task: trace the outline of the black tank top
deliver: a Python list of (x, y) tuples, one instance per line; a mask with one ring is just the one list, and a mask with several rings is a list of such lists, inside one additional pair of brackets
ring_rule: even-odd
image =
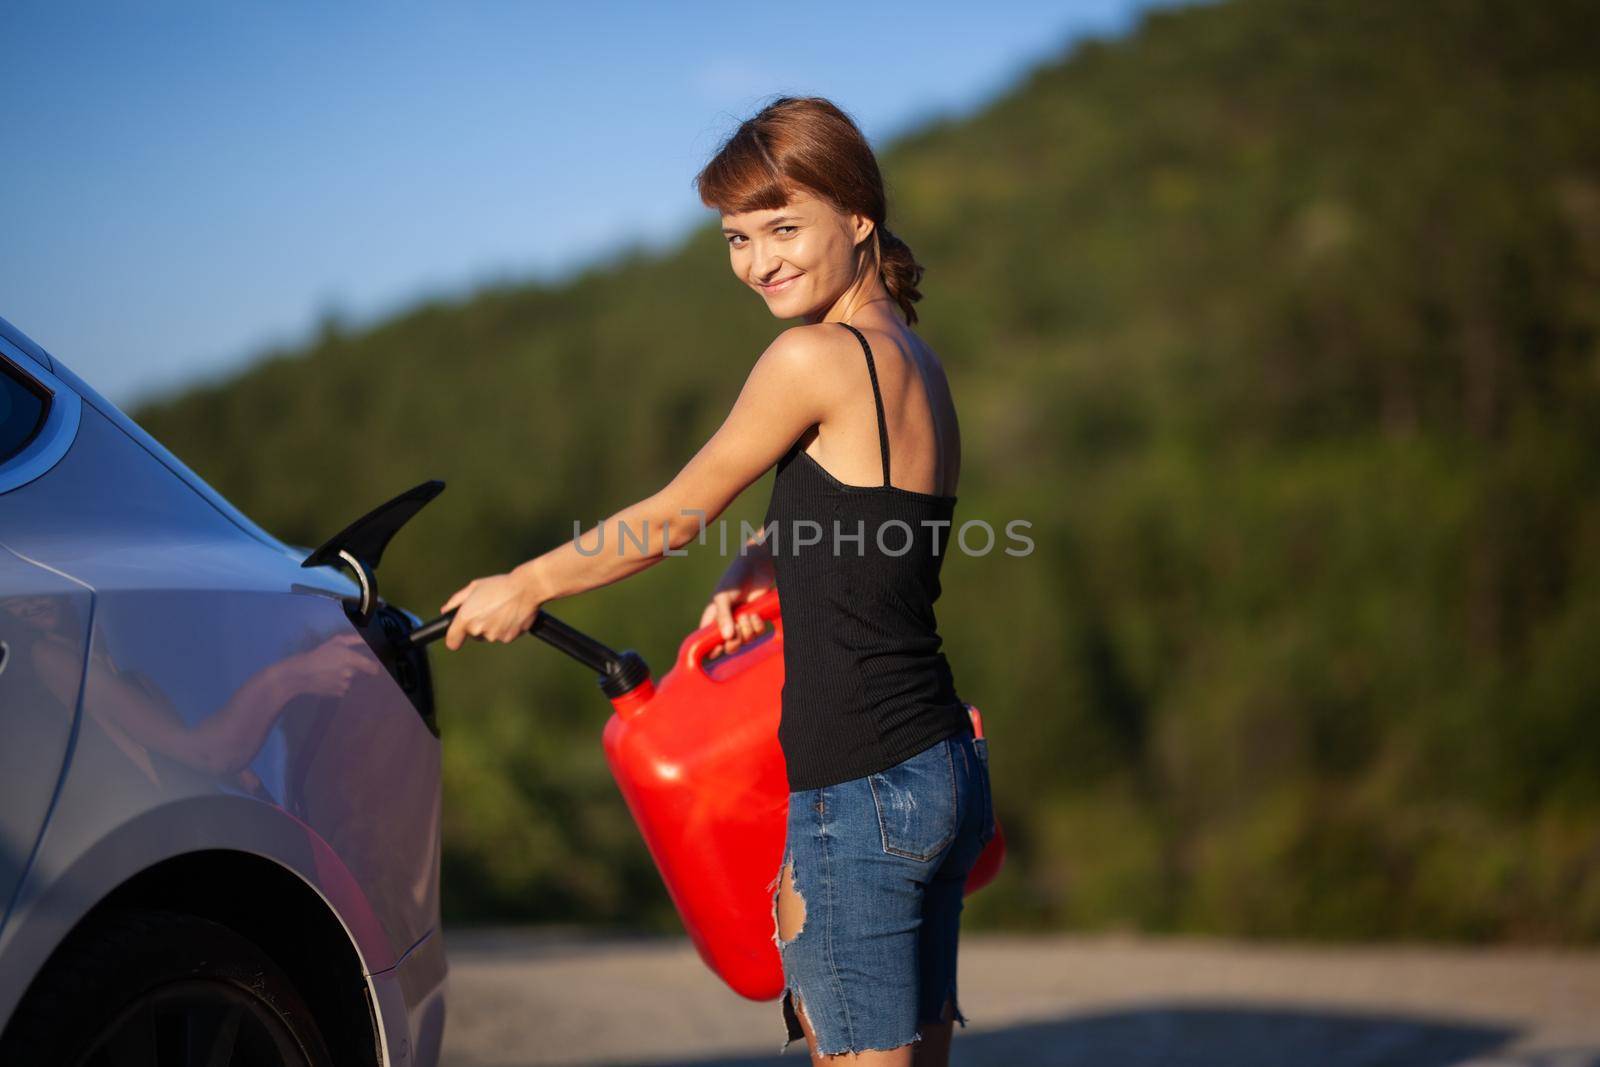
[(890, 485), (890, 456), (884, 409), (870, 346), (858, 329), (840, 322), (857, 337), (864, 351), (876, 403), (884, 482), (881, 486), (853, 486), (838, 481), (800, 447), (800, 438), (779, 461), (765, 522), (781, 601), (785, 669), (779, 734), (791, 791), (823, 787), (882, 771), (967, 728), (970, 722), (942, 650), (933, 607), (941, 592), (939, 572), (951, 536), (955, 497), (907, 490)]

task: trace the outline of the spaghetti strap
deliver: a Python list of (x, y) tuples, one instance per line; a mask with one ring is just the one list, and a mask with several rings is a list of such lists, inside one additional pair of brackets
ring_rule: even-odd
[(890, 455), (885, 413), (872, 353), (866, 338), (859, 330), (847, 323), (840, 322), (857, 337), (864, 351), (873, 390), (877, 414), (881, 456), (883, 471), (883, 486), (890, 486)]

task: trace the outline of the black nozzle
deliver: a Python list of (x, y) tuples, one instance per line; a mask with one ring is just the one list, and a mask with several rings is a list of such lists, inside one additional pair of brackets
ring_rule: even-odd
[[(651, 678), (650, 670), (643, 658), (631, 650), (619, 654), (608, 646), (541, 610), (527, 631), (598, 673), (601, 690), (610, 698), (624, 695)], [(443, 637), (448, 631), (458, 609), (453, 610), (414, 629), (405, 639), (414, 647), (419, 647)]]
[(614, 699), (625, 695), (650, 679), (651, 673), (646, 661), (635, 651), (629, 650), (623, 652), (613, 665), (613, 669), (603, 674), (599, 680), (599, 685), (603, 693), (609, 698)]

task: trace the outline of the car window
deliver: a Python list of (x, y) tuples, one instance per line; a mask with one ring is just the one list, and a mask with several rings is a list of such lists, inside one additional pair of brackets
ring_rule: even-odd
[(8, 364), (0, 359), (0, 462), (8, 460), (22, 449), (38, 432), (44, 423), (49, 409), (49, 396), (42, 388), (18, 375)]

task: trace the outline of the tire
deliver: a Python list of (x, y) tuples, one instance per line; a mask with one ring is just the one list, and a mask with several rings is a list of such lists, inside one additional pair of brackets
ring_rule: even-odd
[(224, 925), (188, 914), (148, 910), (114, 910), (93, 916), (63, 942), (33, 982), (0, 1041), (0, 1063), (59, 1067), (107, 1067), (111, 1064), (148, 1064), (152, 1067), (333, 1067), (333, 1061), (310, 1010), (287, 976), (259, 946)]

